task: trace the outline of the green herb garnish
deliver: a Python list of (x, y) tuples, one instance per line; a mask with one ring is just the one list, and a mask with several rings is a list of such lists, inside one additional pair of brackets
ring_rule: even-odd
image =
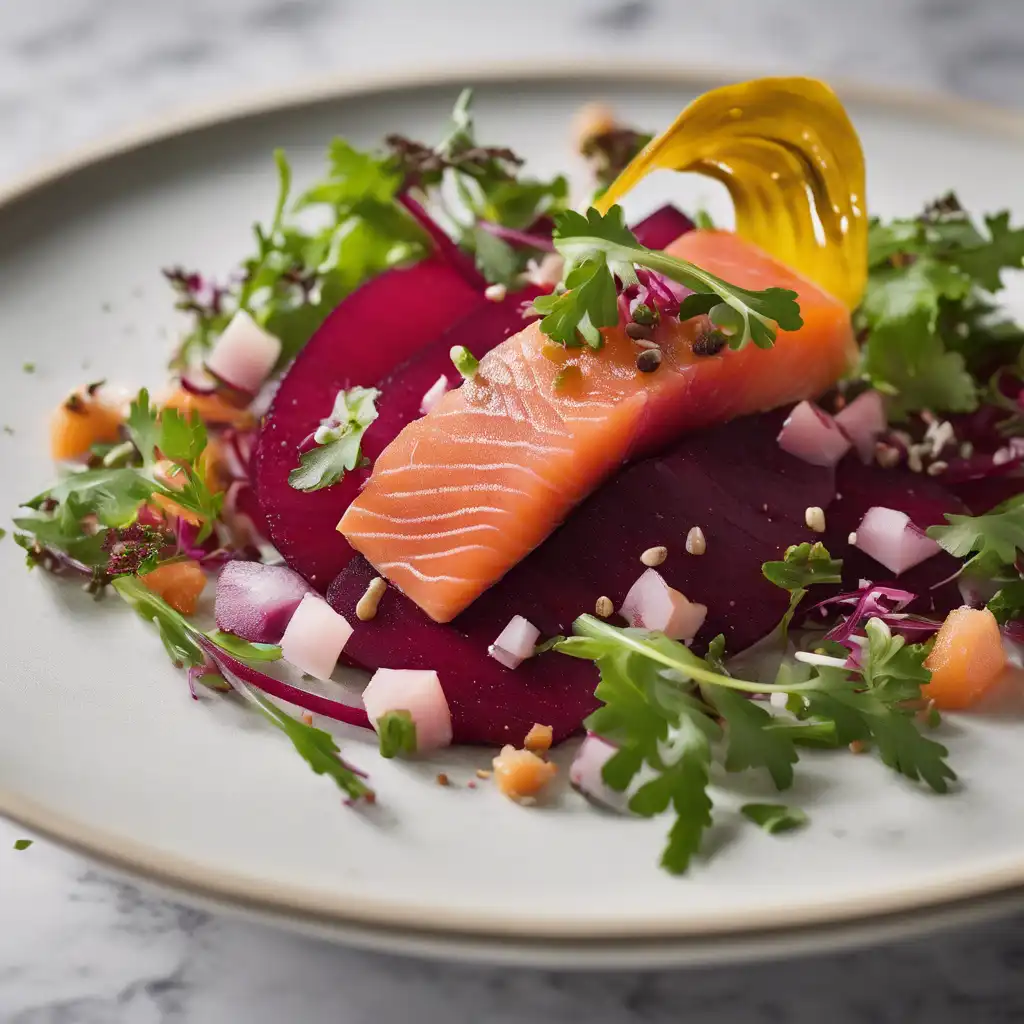
[(842, 560), (834, 559), (821, 542), (805, 543), (789, 546), (782, 561), (767, 561), (762, 566), (762, 573), (771, 583), (790, 592), (790, 604), (777, 629), (783, 641), (788, 633), (788, 629), (797, 608), (812, 584), (841, 583)]
[[(615, 627), (587, 614), (574, 622), (574, 634), (554, 647), (561, 653), (595, 662), (601, 674), (596, 695), (603, 705), (587, 719), (586, 726), (618, 748), (602, 769), (605, 783), (619, 791), (626, 791), (644, 768), (644, 780), (630, 797), (630, 810), (649, 817), (672, 808), (675, 818), (661, 862), (670, 872), (684, 872), (712, 819), (712, 805), (707, 792), (711, 767), (723, 738), (725, 742), (724, 766), (728, 772), (764, 768), (781, 791), (791, 785), (801, 730), (810, 729), (814, 746), (872, 741), (884, 763), (913, 781), (922, 780), (936, 792), (945, 792), (955, 776), (946, 763), (947, 749), (920, 734), (908, 703), (920, 697), (920, 683), (929, 677), (922, 665), (928, 649), (920, 645), (908, 646), (878, 619), (868, 620), (868, 641), (857, 667), (812, 666), (796, 662), (785, 683), (770, 685), (744, 681), (719, 672), (680, 643), (644, 630)], [(785, 692), (792, 718), (779, 719), (744, 694)]]
[(13, 845), (13, 849), (16, 851), (23, 851), (31, 847), (34, 841), (30, 839), (21, 838), (16, 840)]
[(751, 341), (759, 347), (772, 347), (777, 329), (796, 330), (802, 326), (796, 292), (780, 288), (752, 291), (734, 286), (688, 262), (643, 247), (624, 223), (622, 208), (615, 206), (604, 216), (591, 207), (585, 215), (568, 210), (555, 217), (554, 246), (566, 261), (562, 287), (554, 294), (535, 298), (533, 310), (542, 315), (541, 329), (549, 338), (570, 347), (585, 343), (596, 349), (602, 346), (599, 328), (614, 326), (618, 321), (616, 277), (625, 286), (638, 284), (636, 267), (646, 268), (686, 286), (694, 292), (682, 302), (679, 315), (682, 320), (707, 313), (714, 324), (728, 336), (731, 347), (738, 350)]
[(801, 828), (807, 825), (808, 818), (805, 812), (798, 808), (780, 804), (758, 803), (747, 803), (740, 808), (740, 813), (749, 820), (771, 834), (779, 833)]
[(479, 362), (465, 346), (457, 345), (450, 349), (450, 358), (455, 368), (465, 380), (470, 380), (478, 373)]
[(309, 492), (329, 487), (341, 480), (345, 473), (365, 463), (361, 449), (362, 440), (366, 430), (378, 417), (376, 402), (381, 393), (376, 389), (356, 386), (338, 393), (330, 416), (321, 422), (314, 435), (315, 446), (300, 455), (299, 465), (289, 473), (288, 482), (295, 489)]
[(384, 758), (390, 759), (402, 754), (416, 753), (417, 745), (416, 725), (410, 713), (404, 710), (389, 711), (377, 720), (376, 727), (379, 738), (379, 751)]

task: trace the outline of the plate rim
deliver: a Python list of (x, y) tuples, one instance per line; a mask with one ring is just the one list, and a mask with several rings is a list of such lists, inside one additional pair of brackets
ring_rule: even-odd
[[(553, 922), (547, 919), (508, 921), (482, 911), (438, 918), (424, 908), (341, 898), (206, 865), (147, 844), (123, 839), (25, 798), (11, 787), (0, 785), (0, 816), (115, 871), (199, 903), (383, 949), (434, 953), (442, 946), (467, 958), (492, 961), (514, 955), (518, 962), (552, 963), (551, 956), (565, 963), (640, 964), (637, 943), (659, 943), (643, 952), (643, 963), (713, 962), (753, 958), (763, 946), (780, 956), (780, 940), (796, 951), (820, 948), (823, 929), (844, 929), (852, 942), (877, 940), (879, 932), (923, 931), (946, 919), (995, 914), (1024, 900), (1024, 858), (961, 880), (954, 893), (945, 882), (919, 886), (897, 898), (879, 895), (868, 901), (823, 902), (780, 917), (778, 911), (735, 910), (710, 925), (688, 926), (686, 920)], [(17, 203), (88, 170), (166, 142), (221, 125), (336, 101), (349, 101), (417, 88), (474, 83), (569, 81), (599, 77), (592, 62), (562, 62), (557, 66), (537, 61), (467, 64), (456, 70), (434, 67), (353, 75), (336, 72), (258, 94), (240, 95), (152, 119), (46, 162), (0, 186), (0, 216)], [(874, 85), (842, 78), (828, 78), (829, 83), (845, 99), (912, 115), (940, 118), (1024, 141), (1024, 115), (942, 93)], [(606, 82), (707, 87), (737, 79), (716, 65), (678, 68), (665, 61), (639, 67), (621, 58), (602, 60), (600, 78)], [(732, 956), (722, 944), (732, 940), (743, 947)], [(542, 941), (542, 950), (522, 944), (529, 940)], [(714, 942), (714, 951), (698, 949), (706, 941)], [(480, 939), (486, 944), (474, 953), (472, 944)]]

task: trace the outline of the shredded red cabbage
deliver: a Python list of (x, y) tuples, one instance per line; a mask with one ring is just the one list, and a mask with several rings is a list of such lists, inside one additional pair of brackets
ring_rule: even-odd
[(811, 612), (838, 605), (853, 605), (852, 610), (826, 634), (824, 639), (848, 646), (854, 653), (859, 650), (860, 630), (863, 624), (872, 617), (881, 618), (894, 632), (917, 638), (934, 633), (941, 626), (940, 622), (902, 612), (917, 596), (913, 592), (893, 587), (871, 584), (857, 591), (840, 594), (822, 601), (812, 607)]

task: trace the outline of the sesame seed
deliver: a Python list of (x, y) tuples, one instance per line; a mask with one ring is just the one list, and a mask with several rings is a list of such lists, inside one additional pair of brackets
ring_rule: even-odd
[(856, 532), (850, 532), (847, 539), (849, 545), (854, 546), (857, 544), (857, 536)]
[(685, 544), (685, 550), (692, 555), (701, 555), (705, 553), (706, 549), (706, 539), (702, 529), (698, 526), (694, 526), (688, 532)]
[(595, 603), (595, 613), (598, 617), (607, 618), (613, 613), (614, 609), (613, 603), (609, 597), (605, 596), (600, 596)]
[(646, 550), (641, 554), (640, 559), (644, 565), (652, 568), (661, 565), (667, 558), (668, 552), (666, 546), (656, 546)]
[(927, 469), (927, 474), (930, 476), (937, 476), (943, 473), (948, 468), (948, 464), (944, 461), (940, 460), (936, 460), (929, 465)]
[(974, 445), (969, 441), (965, 441), (960, 445), (959, 454), (962, 459), (970, 459), (974, 453)]
[(492, 771), (488, 769), (478, 768), (476, 771), (476, 776), (481, 779), (485, 780), (491, 778), (492, 774)]
[(488, 286), (484, 291), (484, 295), (487, 300), (497, 303), (501, 302), (507, 297), (507, 288), (506, 284), (496, 283)]
[(812, 506), (805, 509), (805, 524), (812, 530), (819, 533), (824, 533), (826, 528), (825, 519), (825, 515), (822, 508), (816, 506)]
[(921, 473), (923, 469), (923, 462), (919, 448), (915, 445), (910, 448), (908, 455), (908, 467), (912, 472)]
[(375, 619), (380, 601), (387, 588), (387, 581), (380, 577), (375, 577), (369, 584), (365, 592), (358, 602), (355, 609), (356, 617), (361, 621), (369, 621)]

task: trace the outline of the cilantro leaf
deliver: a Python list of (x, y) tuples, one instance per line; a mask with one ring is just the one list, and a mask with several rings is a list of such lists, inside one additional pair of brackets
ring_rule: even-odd
[(382, 757), (390, 759), (402, 754), (416, 753), (417, 747), (416, 725), (410, 713), (404, 710), (386, 712), (376, 723), (379, 740), (379, 749)]
[(514, 248), (507, 242), (481, 227), (476, 226), (471, 229), (472, 247), (475, 255), (476, 265), (488, 282), (514, 286), (522, 269), (520, 256)]
[(575, 343), (577, 330), (593, 348), (601, 346), (597, 328), (617, 323), (615, 277), (625, 286), (638, 283), (636, 267), (643, 267), (677, 282), (699, 294), (715, 298), (690, 300), (683, 310), (691, 316), (696, 308), (709, 312), (713, 322), (729, 334), (731, 347), (738, 349), (751, 342), (762, 348), (773, 345), (777, 329), (797, 330), (802, 324), (795, 292), (779, 288), (753, 291), (732, 285), (686, 261), (679, 260), (643, 247), (625, 224), (621, 207), (613, 206), (604, 217), (593, 207), (583, 214), (568, 210), (555, 216), (554, 246), (566, 261), (562, 290), (569, 293), (545, 298), (534, 304), (534, 309), (545, 316), (540, 328), (554, 340), (568, 345)]
[(743, 816), (769, 833), (774, 834), (801, 828), (807, 825), (808, 819), (807, 814), (798, 808), (777, 804), (755, 803), (749, 803), (741, 806), (740, 811)]
[(167, 408), (162, 411), (159, 418), (159, 437), (157, 445), (164, 457), (175, 462), (195, 463), (208, 445), (206, 429), (197, 413), (193, 412), (188, 419), (175, 409)]
[(1020, 504), (1002, 511), (995, 511), (979, 516), (960, 515), (947, 513), (945, 517), (949, 525), (931, 526), (926, 533), (954, 557), (963, 558), (971, 555), (964, 567), (989, 559), (993, 564), (1014, 565), (1018, 550), (1024, 549), (1024, 504)]
[(290, 472), (288, 482), (295, 490), (314, 491), (331, 486), (339, 481), (346, 471), (351, 471), (362, 463), (361, 443), (366, 430), (377, 418), (376, 400), (381, 394), (376, 388), (356, 387), (338, 392), (331, 415), (322, 421), (314, 435), (316, 446), (300, 455), (299, 466)]
[(956, 253), (952, 258), (960, 270), (975, 280), (979, 286), (990, 292), (997, 292), (1002, 286), (1001, 269), (1021, 269), (1024, 262), (1024, 228), (1011, 228), (1009, 224), (1010, 216), (1009, 211), (1005, 210), (986, 217), (985, 222), (990, 238), (977, 246)]

